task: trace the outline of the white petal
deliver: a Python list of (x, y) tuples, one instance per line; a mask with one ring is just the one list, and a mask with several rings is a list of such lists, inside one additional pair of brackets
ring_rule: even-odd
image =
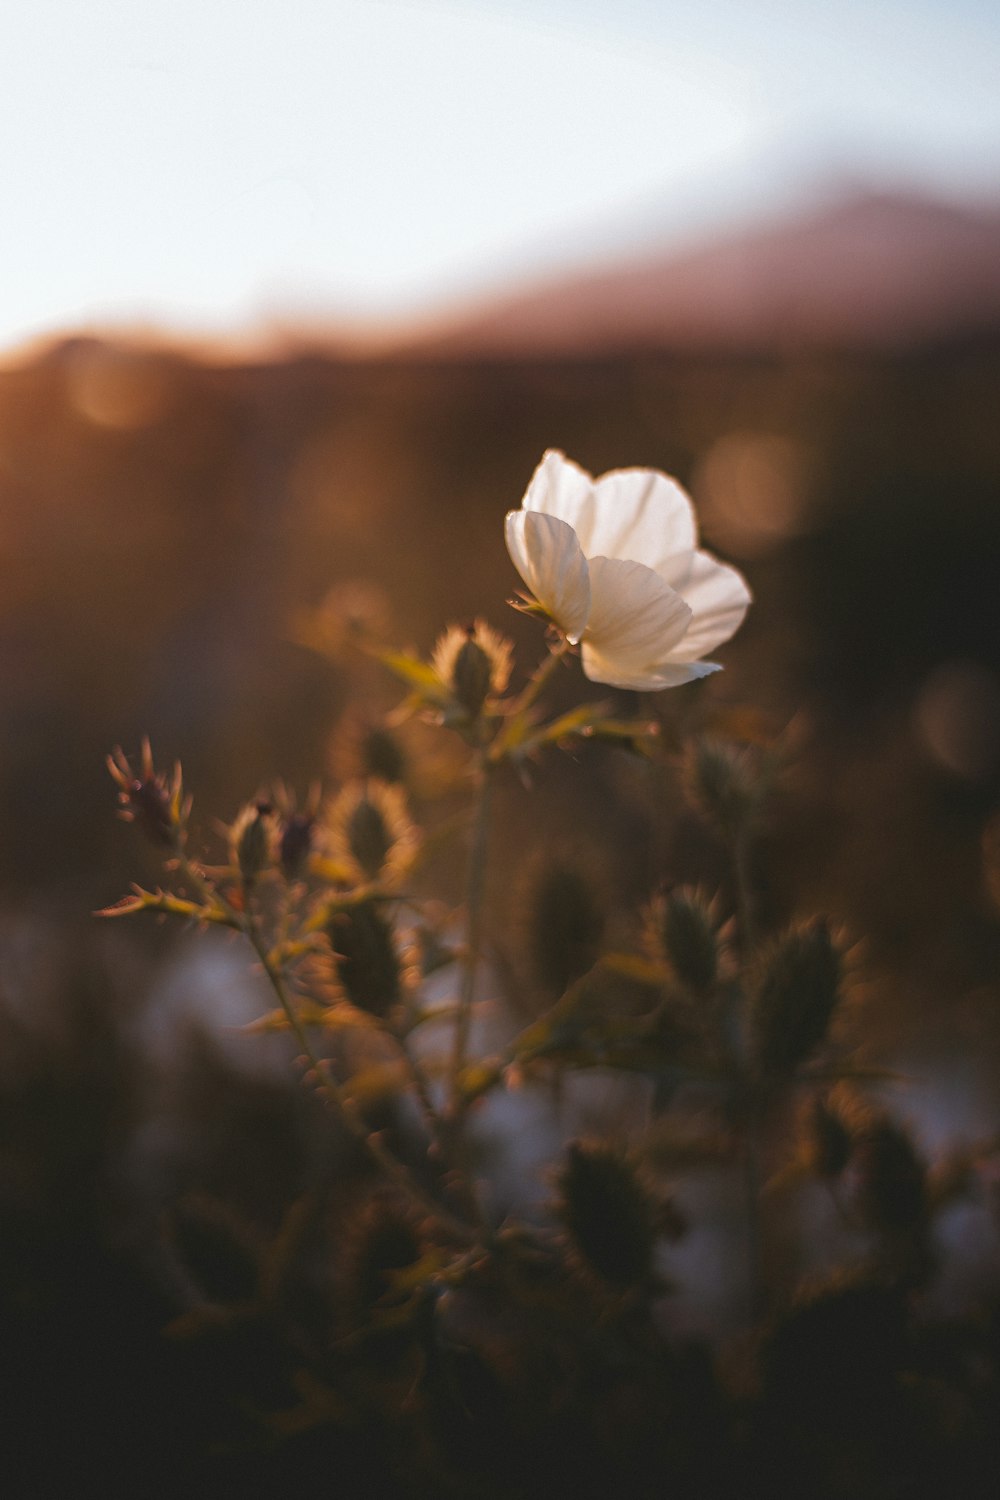
[(654, 670), (643, 671), (630, 673), (606, 662), (584, 642), (582, 650), (582, 663), (585, 674), (592, 680), (623, 688), (644, 691), (657, 691), (686, 684), (721, 670), (718, 664), (699, 661), (690, 663), (667, 663)]
[(592, 510), (593, 479), (589, 474), (556, 450), (547, 450), (532, 476), (522, 501), (523, 509), (553, 515), (569, 524), (578, 532), (578, 521)]
[(507, 547), (516, 568), (533, 594), (573, 642), (578, 641), (586, 625), (590, 608), (590, 588), (587, 564), (575, 533), (569, 524), (551, 515), (525, 510), (508, 512), (505, 525)]
[(697, 546), (697, 527), (691, 500), (676, 481), (655, 470), (626, 469), (608, 472), (596, 481), (591, 508), (582, 518), (576, 529), (585, 555), (638, 561), (658, 572), (669, 582), (672, 563), (677, 554), (689, 554)]
[(697, 527), (692, 504), (680, 484), (658, 471), (634, 468), (610, 471), (595, 481), (590, 474), (556, 450), (548, 450), (535, 471), (522, 502), (524, 508), (556, 516), (574, 527), (586, 558), (600, 556), (641, 562), (659, 572), (673, 586), (672, 572), (684, 573), (697, 543)]
[(654, 571), (637, 562), (599, 557), (590, 559), (591, 606), (583, 648), (584, 672), (593, 680), (626, 686), (646, 685), (668, 661), (670, 651), (681, 642), (691, 618), (689, 606)]
[(679, 591), (692, 610), (692, 619), (684, 638), (671, 653), (671, 661), (692, 662), (730, 638), (740, 626), (753, 596), (738, 570), (720, 562), (708, 553), (698, 551), (693, 556), (691, 569), (686, 579), (678, 584)]

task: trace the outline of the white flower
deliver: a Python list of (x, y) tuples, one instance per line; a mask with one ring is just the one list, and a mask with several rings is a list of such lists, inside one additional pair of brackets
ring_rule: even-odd
[(697, 525), (691, 501), (677, 482), (656, 470), (631, 469), (611, 471), (596, 480), (557, 451), (549, 450), (536, 469), (519, 509), (506, 516), (506, 542), (514, 564), (531, 592), (572, 643), (581, 642), (583, 671), (591, 680), (627, 688), (653, 690), (679, 685), (720, 669), (700, 658), (735, 634), (752, 598), (741, 574), (697, 548)]

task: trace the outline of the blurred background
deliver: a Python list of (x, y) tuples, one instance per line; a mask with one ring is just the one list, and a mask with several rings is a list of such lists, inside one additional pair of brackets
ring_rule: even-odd
[[(346, 702), (360, 685), (372, 714), (395, 700), (299, 645), (299, 615), (334, 591), (392, 616), (399, 640), (428, 650), (444, 624), (480, 613), (515, 636), (530, 663), (538, 631), (503, 605), (516, 583), (500, 525), (546, 447), (560, 447), (590, 470), (649, 464), (675, 474), (696, 497), (707, 545), (745, 570), (758, 600), (708, 690), (721, 710), (749, 706), (774, 733), (792, 724), (797, 752), (766, 852), (774, 920), (823, 909), (865, 942), (861, 1006), (876, 1051), (915, 1079), (893, 1097), (927, 1149), (998, 1132), (1000, 881), (981, 853), (1000, 792), (1000, 15), (984, 1), (722, 0), (697, 12), (671, 0), (360, 0), (38, 3), (0, 23), (0, 193), (6, 209), (0, 303), (0, 780), (0, 951), (3, 1252), (25, 1347), (37, 1348), (33, 1307), (69, 1309), (70, 1268), (87, 1259), (93, 1294), (78, 1344), (121, 1298), (122, 1266), (149, 1260), (149, 1224), (179, 1193), (221, 1186), (261, 1219), (317, 1166), (308, 1110), (280, 1056), (258, 1061), (223, 1031), (257, 1008), (241, 954), (182, 933), (95, 925), (89, 914), (156, 870), (116, 818), (103, 756), (148, 734), (164, 763), (180, 756), (209, 828), (279, 774), (300, 788), (343, 769)], [(603, 780), (600, 858), (640, 835), (635, 780), (613, 757), (542, 769), (534, 801), (510, 788), (504, 823), (514, 850), (544, 805), (558, 824)], [(995, 1285), (996, 1242), (976, 1217), (963, 1225), (965, 1293)], [(668, 853), (634, 874), (630, 898), (690, 871)], [(162, 1313), (146, 1268), (136, 1277), (130, 1331)], [(499, 876), (493, 922), (506, 919)]]

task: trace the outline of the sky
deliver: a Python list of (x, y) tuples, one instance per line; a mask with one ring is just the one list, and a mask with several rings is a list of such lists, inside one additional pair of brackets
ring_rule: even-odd
[(99, 0), (33, 0), (0, 18), (0, 201), (3, 205), (0, 351), (47, 332), (136, 321), (189, 332), (232, 331), (271, 318), (400, 316), (565, 263), (577, 265), (658, 237), (692, 237), (732, 220), (765, 215), (814, 184), (849, 178), (1000, 199), (1000, 6), (981, 0), (758, 0), (684, 4), (677, 0)]

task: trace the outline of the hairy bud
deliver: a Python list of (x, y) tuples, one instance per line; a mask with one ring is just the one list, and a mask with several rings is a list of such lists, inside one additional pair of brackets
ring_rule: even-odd
[(250, 884), (273, 863), (276, 851), (277, 827), (274, 811), (270, 803), (259, 801), (247, 805), (239, 814), (230, 829), (230, 843), (233, 860), (238, 867), (243, 881)]
[(512, 660), (512, 644), (483, 621), (478, 620), (465, 627), (450, 627), (437, 643), (433, 656), (433, 667), (441, 681), (452, 695), (462, 714), (469, 722), (479, 718), (488, 698), (502, 694), (509, 680)]
[(409, 867), (416, 849), (416, 832), (407, 812), (401, 788), (373, 780), (346, 786), (327, 810), (325, 820), (327, 843), (332, 856), (353, 870), (359, 880), (373, 881), (403, 874)]
[(820, 918), (787, 933), (774, 948), (751, 998), (749, 1042), (753, 1059), (763, 1075), (790, 1076), (824, 1041), (841, 994), (842, 956), (825, 920)]
[(335, 914), (330, 921), (328, 933), (333, 950), (337, 977), (348, 999), (359, 1008), (381, 1017), (386, 1015), (401, 998), (401, 966), (391, 926), (373, 901), (364, 901)]
[(606, 1282), (620, 1290), (636, 1286), (650, 1279), (661, 1214), (657, 1204), (623, 1155), (606, 1145), (573, 1143), (558, 1181), (560, 1192), (559, 1213), (569, 1233), (574, 1248), (584, 1264)]
[(655, 947), (661, 951), (680, 982), (695, 995), (702, 998), (711, 994), (718, 984), (720, 965), (720, 943), (717, 918), (711, 903), (699, 891), (682, 887), (655, 901), (650, 911), (650, 933)]
[(685, 761), (684, 778), (688, 794), (696, 806), (722, 836), (732, 838), (744, 832), (757, 813), (763, 793), (761, 778), (748, 750), (742, 750), (721, 740), (705, 738), (695, 741), (689, 748)]

